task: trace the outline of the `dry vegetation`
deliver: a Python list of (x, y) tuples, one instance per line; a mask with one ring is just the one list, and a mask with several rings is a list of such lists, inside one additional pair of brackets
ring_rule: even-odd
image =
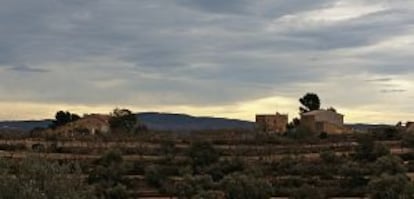
[[(200, 132), (192, 134), (183, 134), (167, 132), (147, 132), (131, 135), (123, 134), (99, 136), (65, 137), (3, 137), (0, 141), (0, 150), (1, 162), (9, 166), (2, 168), (2, 179), (8, 181), (21, 171), (26, 175), (33, 175), (29, 167), (23, 164), (26, 160), (40, 161), (39, 165), (47, 165), (37, 168), (45, 172), (45, 176), (35, 177), (41, 182), (54, 180), (63, 187), (70, 186), (83, 187), (82, 196), (105, 198), (174, 197), (185, 198), (228, 198), (232, 199), (281, 197), (300, 198), (353, 197), (391, 198), (412, 197), (413, 188), (409, 178), (414, 170), (414, 154), (411, 149), (413, 137), (396, 131), (391, 136), (382, 137), (378, 134), (331, 135), (323, 139), (311, 135), (298, 139), (287, 136), (270, 135), (253, 132), (218, 132)], [(65, 180), (50, 179), (48, 168), (65, 177)], [(38, 193), (49, 194), (47, 187), (36, 187)], [(80, 198), (75, 193), (66, 193), (62, 188), (62, 194), (68, 194), (67, 198)], [(2, 199), (12, 193), (0, 191), (0, 195)], [(21, 185), (17, 183), (13, 193), (18, 193)], [(21, 168), (17, 172), (11, 168)], [(77, 169), (64, 169), (68, 167)]]

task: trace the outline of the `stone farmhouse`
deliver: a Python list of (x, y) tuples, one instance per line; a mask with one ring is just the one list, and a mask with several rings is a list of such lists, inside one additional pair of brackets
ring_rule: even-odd
[(256, 115), (256, 127), (261, 130), (268, 133), (276, 133), (280, 134), (285, 133), (287, 129), (288, 120), (288, 116), (289, 115), (285, 114), (275, 113), (277, 114), (266, 114)]
[(91, 114), (89, 115), (85, 115), (84, 117), (77, 121), (73, 122), (73, 126), (74, 130), (79, 129), (85, 129), (89, 134), (94, 135), (98, 133), (109, 133), (110, 129), (110, 125), (109, 123), (110, 117), (109, 115), (97, 114)]
[(300, 121), (301, 126), (305, 128), (313, 133), (320, 133), (324, 132), (332, 134), (340, 134), (348, 132), (348, 130), (344, 125), (344, 115), (341, 114), (331, 110), (317, 110), (308, 112), (301, 114), (301, 123)]
[(97, 114), (88, 114), (90, 115), (85, 115), (80, 119), (62, 126), (58, 127), (55, 129), (48, 129), (44, 132), (42, 133), (51, 135), (54, 134), (64, 135), (65, 136), (70, 137), (78, 135), (94, 135), (100, 133), (104, 134), (110, 132), (110, 125), (109, 123), (110, 117), (109, 115)]

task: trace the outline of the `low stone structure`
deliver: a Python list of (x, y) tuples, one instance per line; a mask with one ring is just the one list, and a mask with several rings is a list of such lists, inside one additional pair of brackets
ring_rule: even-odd
[(282, 133), (286, 132), (287, 128), (288, 120), (288, 116), (289, 115), (285, 114), (275, 113), (277, 114), (264, 114), (256, 115), (256, 127), (260, 130), (269, 133)]
[(301, 123), (300, 121), (301, 126), (305, 128), (313, 133), (320, 133), (324, 132), (334, 134), (339, 134), (347, 132), (348, 130), (344, 125), (344, 115), (343, 115), (331, 110), (314, 110), (316, 111), (312, 111), (301, 114)]
[(97, 114), (93, 114), (89, 115), (86, 115), (82, 118), (79, 120), (74, 122), (73, 127), (76, 129), (86, 129), (89, 133), (93, 135), (97, 133), (109, 133), (110, 129), (110, 125), (109, 123), (110, 117), (109, 115)]
[(51, 135), (55, 134), (70, 137), (78, 135), (94, 135), (98, 133), (104, 133), (102, 134), (109, 133), (110, 131), (110, 125), (109, 123), (110, 117), (109, 115), (97, 114), (89, 114), (91, 115), (86, 115), (78, 120), (68, 123), (62, 126), (60, 126), (54, 129), (46, 129), (39, 134), (44, 135)]

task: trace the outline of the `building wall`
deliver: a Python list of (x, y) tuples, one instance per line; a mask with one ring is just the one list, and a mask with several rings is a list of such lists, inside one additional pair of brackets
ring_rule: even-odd
[(320, 132), (325, 132), (331, 134), (339, 134), (346, 133), (348, 130), (343, 126), (338, 126), (338, 125), (326, 122), (317, 122), (316, 125), (316, 131), (322, 133)]
[(256, 115), (256, 126), (260, 129), (266, 132), (284, 133), (287, 130), (286, 127), (288, 123), (288, 115), (276, 114), (274, 115)]
[(409, 132), (413, 132), (414, 134), (414, 122), (407, 122), (406, 127), (406, 131)]
[(313, 115), (302, 115), (300, 123), (301, 126), (307, 130), (312, 131), (310, 132), (315, 132), (317, 131), (316, 126), (315, 116)]
[(315, 115), (315, 121), (320, 122), (328, 122), (332, 124), (341, 125), (345, 124), (344, 123), (344, 116), (340, 114), (330, 111), (321, 111), (316, 114)]
[(305, 128), (313, 133), (319, 133), (324, 132), (332, 134), (338, 134), (347, 132), (347, 130), (344, 126), (344, 116), (340, 114), (331, 111), (321, 110), (319, 111), (315, 111), (306, 113), (301, 115), (301, 126)]

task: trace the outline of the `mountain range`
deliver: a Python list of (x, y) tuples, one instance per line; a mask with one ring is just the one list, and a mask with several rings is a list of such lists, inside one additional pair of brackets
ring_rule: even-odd
[[(232, 129), (249, 130), (254, 130), (254, 122), (240, 120), (223, 118), (207, 117), (198, 117), (192, 116), (185, 114), (165, 113), (151, 112), (146, 112), (144, 113), (137, 113), (136, 116), (138, 120), (143, 124), (147, 126), (150, 130), (171, 131), (191, 131), (214, 130)], [(48, 119), (44, 120), (15, 121), (0, 121), (0, 129), (9, 129), (25, 131), (29, 131), (37, 127), (42, 128), (46, 128), (51, 124), (52, 120)]]
[[(136, 113), (137, 119), (151, 130), (168, 131), (192, 131), (215, 130), (233, 129), (246, 130), (254, 130), (254, 122), (234, 119), (210, 117), (198, 117), (185, 114), (150, 112)], [(29, 131), (36, 127), (45, 128), (51, 124), (52, 120), (50, 119), (43, 120), (17, 121), (0, 121), (0, 129), (18, 130), (23, 131)], [(368, 129), (389, 126), (387, 125), (363, 124), (347, 124), (348, 127), (360, 131), (365, 131)]]

